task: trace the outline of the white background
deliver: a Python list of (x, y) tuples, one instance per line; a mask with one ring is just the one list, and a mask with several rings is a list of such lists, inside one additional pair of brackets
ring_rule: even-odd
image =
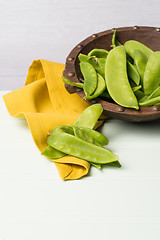
[[(95, 240), (143, 240), (160, 240), (160, 196), (159, 192), (160, 186), (160, 158), (159, 154), (160, 144), (160, 121), (149, 123), (134, 124), (112, 119), (107, 121), (101, 131), (110, 139), (109, 149), (119, 156), (123, 168), (106, 167), (101, 171), (95, 168), (91, 168), (90, 175), (79, 180), (63, 182), (59, 177), (55, 165), (40, 154), (34, 143), (25, 120), (15, 119), (10, 117), (5, 107), (1, 97), (6, 91), (0, 91), (0, 102), (0, 207), (0, 240), (63, 240), (86, 240), (90, 239)], [(85, 0), (81, 1), (69, 0), (13, 0), (0, 1), (0, 90), (13, 90), (24, 85), (29, 65), (35, 59), (41, 58), (57, 62), (65, 63), (65, 58), (73, 47), (89, 35), (115, 27), (132, 26), (136, 25), (160, 27), (160, 21), (159, 14), (160, 4), (159, 0), (145, 1), (131, 1)]]
[(136, 0), (116, 0), (112, 1), (108, 0), (0, 0), (0, 89), (15, 89), (24, 85), (25, 80), (29, 66), (33, 60), (41, 58), (57, 62), (64, 63), (67, 56), (72, 48), (84, 39), (94, 33), (106, 30), (115, 27), (132, 26), (136, 25), (143, 26), (149, 26), (160, 27), (160, 20), (159, 16), (160, 2), (159, 0), (148, 0), (144, 1)]

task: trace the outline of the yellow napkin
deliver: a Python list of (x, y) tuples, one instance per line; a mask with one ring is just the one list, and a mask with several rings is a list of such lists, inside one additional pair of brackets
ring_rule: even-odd
[[(88, 103), (87, 103), (76, 94), (69, 94), (66, 90), (60, 76), (64, 69), (64, 65), (44, 60), (35, 60), (32, 64), (29, 69), (28, 74), (26, 81), (25, 86), (7, 94), (3, 96), (6, 106), (11, 116), (22, 118), (26, 118), (29, 127), (36, 145), (41, 152), (47, 147), (47, 140), (48, 134), (51, 130), (57, 126), (62, 125), (72, 125), (86, 107), (88, 107)], [(62, 157), (64, 158), (53, 160), (56, 165), (60, 176), (63, 180), (70, 179), (77, 179), (87, 174), (90, 168), (90, 164), (84, 160), (69, 156)]]

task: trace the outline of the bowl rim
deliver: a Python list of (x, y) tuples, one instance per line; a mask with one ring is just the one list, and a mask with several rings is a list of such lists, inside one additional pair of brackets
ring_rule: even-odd
[[(85, 99), (85, 95), (82, 89), (66, 84), (65, 85), (65, 86), (67, 90), (70, 94), (75, 93), (76, 93), (84, 100), (90, 104), (100, 103), (102, 106), (104, 110), (104, 114), (114, 118), (118, 118), (123, 120), (134, 121), (138, 122), (139, 121), (148, 121), (158, 119), (160, 118), (160, 105), (157, 105), (145, 107), (139, 107), (139, 110), (123, 107), (115, 103), (108, 102), (108, 101), (97, 98), (90, 100)], [(105, 35), (113, 33), (115, 29), (119, 32), (128, 31), (144, 31), (148, 32), (155, 31), (160, 34), (160, 28), (155, 27), (143, 26), (132, 26), (130, 27), (122, 27), (114, 28), (97, 33), (91, 35), (77, 44), (70, 52), (66, 59), (65, 66), (65, 68), (63, 72), (63, 76), (69, 79), (70, 81), (78, 83), (79, 81), (76, 70), (76, 63), (78, 56), (81, 52), (85, 46), (96, 39), (100, 38)]]

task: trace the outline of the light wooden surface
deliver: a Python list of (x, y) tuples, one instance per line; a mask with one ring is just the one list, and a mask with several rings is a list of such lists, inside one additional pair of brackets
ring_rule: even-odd
[(146, 0), (145, 2), (137, 0), (132, 1), (120, 0), (111, 1), (107, 0), (33, 0), (0, 0), (0, 89), (15, 89), (24, 85), (25, 80), (29, 66), (33, 60), (41, 58), (58, 62), (65, 63), (65, 58), (73, 47), (74, 46), (88, 36), (94, 33), (106, 30), (114, 27), (139, 25), (160, 27), (159, 13), (160, 5), (160, 0)]

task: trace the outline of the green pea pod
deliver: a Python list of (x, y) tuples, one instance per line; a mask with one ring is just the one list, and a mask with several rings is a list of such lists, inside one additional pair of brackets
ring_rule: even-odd
[(86, 55), (80, 53), (78, 56), (80, 62), (85, 62), (89, 63), (93, 66), (97, 73), (99, 73), (104, 79), (104, 66), (105, 58), (98, 58), (94, 56), (90, 56), (90, 57)]
[(143, 52), (139, 51), (140, 50), (135, 50), (134, 55), (134, 61), (136, 65), (138, 71), (140, 75), (141, 84), (143, 85), (144, 79), (144, 75), (146, 67), (146, 66), (148, 59)]
[(132, 64), (128, 61), (127, 62), (127, 70), (128, 76), (137, 84), (135, 85), (139, 85), (140, 81), (140, 76), (138, 72)]
[(117, 46), (121, 46), (122, 44), (117, 40), (116, 35), (117, 30), (115, 29), (113, 34), (112, 37), (112, 47), (115, 48)]
[(97, 86), (97, 74), (93, 66), (90, 64), (86, 62), (81, 62), (80, 64), (80, 68), (83, 76), (84, 78), (84, 85), (83, 90), (84, 88), (85, 95), (89, 95), (93, 94), (93, 93), (95, 90)]
[(153, 52), (152, 50), (143, 44), (137, 41), (133, 40), (128, 40), (130, 41), (126, 41), (124, 45), (126, 51), (128, 55), (129, 55), (134, 59), (135, 56), (134, 55), (136, 50), (143, 52), (143, 53), (148, 60), (149, 58)]
[(142, 86), (140, 85), (138, 86), (136, 86), (132, 88), (133, 92), (135, 92), (142, 88)]
[(99, 65), (103, 70), (105, 67), (106, 58), (97, 58), (97, 61)]
[[(58, 159), (64, 157), (66, 154), (50, 146), (48, 146), (41, 154), (47, 157), (47, 158), (54, 159)], [(54, 129), (54, 131), (63, 131), (69, 134), (74, 135), (74, 132), (72, 127), (71, 126), (67, 126), (63, 125), (65, 126), (59, 126)]]
[(156, 51), (158, 52), (154, 52), (150, 57), (147, 63), (144, 75), (143, 84), (144, 92), (146, 95), (150, 95), (160, 84), (160, 51)]
[(58, 159), (64, 157), (66, 154), (56, 149), (51, 147), (52, 146), (48, 146), (41, 154), (47, 157), (47, 158), (54, 159)]
[(149, 96), (144, 95), (139, 102), (140, 104), (145, 102), (148, 101)]
[(108, 54), (108, 51), (104, 49), (95, 49), (91, 50), (88, 54), (89, 58), (91, 56), (96, 56), (98, 58), (106, 58)]
[[(79, 126), (88, 128), (93, 129), (98, 119), (102, 113), (103, 112), (103, 108), (102, 108), (101, 104), (95, 104), (90, 106), (83, 111), (79, 117), (72, 126)], [(66, 155), (62, 152), (57, 150), (50, 146), (49, 146), (42, 152), (42, 156), (43, 155), (49, 158), (53, 159), (60, 158)], [(63, 131), (72, 135), (74, 134), (73, 128), (70, 126), (59, 126), (54, 129), (54, 131), (64, 130)]]
[(158, 86), (155, 90), (149, 97), (149, 99), (150, 99), (160, 96), (160, 86)]
[(84, 84), (83, 83), (79, 83), (73, 82), (66, 78), (67, 77), (62, 76), (62, 78), (63, 82), (69, 85), (75, 86), (79, 88), (83, 88), (84, 86)]
[(92, 162), (98, 164), (104, 164), (116, 161), (120, 158), (108, 150), (92, 144), (86, 142), (72, 135), (66, 133), (62, 131), (53, 131), (51, 135), (49, 137), (47, 143), (52, 147), (67, 154), (80, 158), (89, 162)]
[(88, 137), (91, 137), (90, 142), (91, 143), (95, 142), (93, 141), (95, 140), (97, 140), (95, 141), (99, 143), (98, 144), (103, 146), (108, 144), (109, 142), (109, 140), (103, 135), (99, 132), (91, 129), (90, 128), (78, 127), (75, 126), (73, 127), (75, 136), (76, 136), (82, 139), (83, 140), (88, 141)]
[(106, 60), (105, 75), (107, 88), (109, 93), (114, 101), (120, 105), (126, 107), (132, 108), (139, 109), (138, 103), (130, 85), (127, 74), (126, 62), (127, 62), (126, 58), (126, 54), (125, 50), (123, 46), (119, 46), (114, 48), (110, 51)]
[(86, 96), (84, 97), (87, 99), (93, 99), (97, 97), (101, 94), (102, 94), (102, 93), (105, 89), (106, 88), (105, 81), (101, 75), (99, 74), (97, 74), (97, 81), (98, 79), (97, 83), (97, 87), (93, 94), (94, 95)]
[(96, 70), (96, 68), (100, 68), (99, 63), (98, 65), (97, 59), (93, 56), (90, 57), (84, 54), (81, 54), (81, 52), (78, 56), (79, 61), (81, 62), (85, 62), (90, 63)]
[(144, 101), (144, 100), (139, 102), (139, 106), (148, 106), (159, 105), (160, 103), (160, 96), (150, 99), (146, 99), (146, 101)]
[(79, 117), (73, 124), (73, 126), (85, 127), (88, 128), (93, 129), (97, 121), (101, 115), (103, 111), (103, 109), (101, 105), (102, 104), (94, 104), (92, 105), (87, 108), (81, 113)]

